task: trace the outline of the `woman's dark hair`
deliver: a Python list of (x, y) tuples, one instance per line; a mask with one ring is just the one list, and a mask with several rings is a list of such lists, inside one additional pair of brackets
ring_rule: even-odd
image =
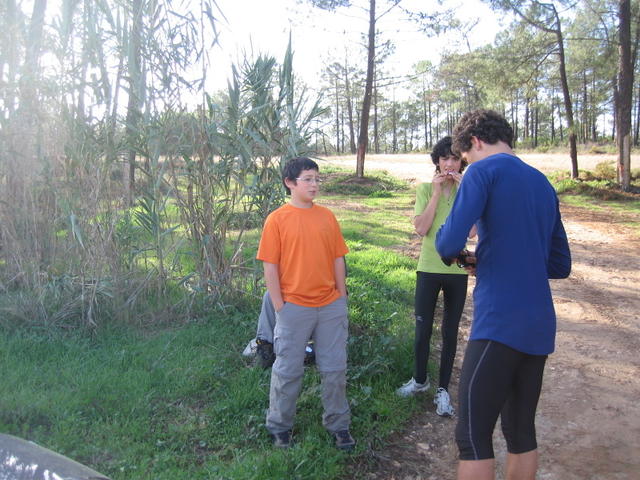
[(512, 128), (503, 116), (493, 110), (481, 109), (465, 113), (456, 124), (453, 131), (453, 139), (452, 150), (457, 156), (470, 150), (472, 145), (470, 138), (474, 136), (488, 144), (492, 145), (502, 141), (512, 148), (514, 135)]
[(292, 193), (285, 183), (285, 179), (288, 179), (297, 185), (297, 179), (303, 170), (314, 170), (319, 171), (319, 167), (316, 162), (306, 157), (299, 157), (289, 160), (283, 169), (282, 176), (283, 184), (288, 195)]
[[(457, 158), (460, 157), (452, 152), (452, 136), (445, 136), (436, 143), (431, 153), (431, 157), (432, 161), (436, 167), (436, 172), (440, 172), (439, 161), (440, 157), (447, 157), (452, 155)], [(462, 173), (465, 168), (468, 164), (466, 160), (462, 160), (460, 169), (458, 173)]]

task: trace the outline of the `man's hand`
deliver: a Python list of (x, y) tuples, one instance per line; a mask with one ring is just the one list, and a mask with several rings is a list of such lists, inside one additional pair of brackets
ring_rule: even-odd
[(454, 261), (460, 268), (464, 268), (470, 275), (475, 275), (476, 265), (477, 261), (476, 259), (475, 252), (471, 252), (465, 249), (459, 253), (457, 257), (447, 258), (441, 257), (444, 264), (448, 266), (452, 265)]
[(467, 255), (465, 255), (464, 260), (464, 264), (465, 266), (463, 267), (468, 274), (474, 276), (476, 275), (476, 267), (477, 259), (474, 252), (470, 252), (466, 251)]

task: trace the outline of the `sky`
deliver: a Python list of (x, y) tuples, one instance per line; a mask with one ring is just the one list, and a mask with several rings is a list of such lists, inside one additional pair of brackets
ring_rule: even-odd
[[(294, 70), (310, 86), (318, 86), (321, 70), (335, 58), (343, 61), (346, 54), (350, 59), (364, 56), (364, 50), (359, 45), (368, 29), (368, 13), (362, 8), (354, 7), (329, 13), (313, 7), (309, 3), (296, 0), (215, 0), (226, 19), (218, 23), (220, 45), (209, 52), (212, 67), (210, 89), (224, 89), (230, 70), (230, 65), (242, 57), (242, 51), (255, 54), (268, 52), (280, 61), (284, 56), (290, 33), (292, 37)], [(448, 49), (467, 51), (468, 45), (464, 42), (460, 43), (460, 35), (432, 37), (418, 31), (414, 23), (410, 22), (399, 9), (395, 8), (381, 18), (377, 25), (383, 36), (396, 44), (396, 51), (388, 60), (386, 68), (396, 76), (410, 73), (414, 64), (425, 59), (437, 63), (441, 53)], [(458, 16), (467, 21), (477, 20), (478, 24), (468, 35), (469, 45), (473, 48), (492, 42), (499, 26), (497, 15), (479, 0), (445, 0), (444, 5), (450, 7), (458, 7)], [(402, 5), (409, 7), (436, 8), (437, 0), (403, 0)], [(378, 12), (383, 13), (387, 7), (386, 2), (378, 0)], [(368, 1), (354, 0), (354, 4), (368, 6)]]

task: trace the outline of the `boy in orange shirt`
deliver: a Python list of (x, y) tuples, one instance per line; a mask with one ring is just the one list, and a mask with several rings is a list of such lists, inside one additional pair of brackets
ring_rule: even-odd
[(263, 260), (266, 285), (276, 313), (276, 324), (274, 332), (274, 347), (276, 359), (272, 368), (269, 401), (266, 425), (276, 447), (286, 448), (290, 447), (297, 400), (301, 389), (307, 341), (312, 337), (315, 343), (316, 364), (322, 379), (323, 426), (334, 436), (337, 448), (350, 451), (356, 443), (349, 433), (350, 410), (346, 395), (347, 336), (348, 332), (346, 277), (344, 256), (348, 251), (336, 218), (331, 211), (313, 203), (319, 189), (319, 166), (311, 159), (300, 157), (287, 162), (283, 172), (283, 183), (291, 198), (290, 202), (271, 213), (266, 219), (256, 259)]

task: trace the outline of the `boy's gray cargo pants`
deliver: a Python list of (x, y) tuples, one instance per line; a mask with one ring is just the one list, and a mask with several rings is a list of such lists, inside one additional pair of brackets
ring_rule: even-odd
[(347, 341), (348, 332), (347, 297), (341, 297), (330, 304), (322, 307), (305, 307), (287, 302), (278, 313), (274, 333), (274, 350), (277, 357), (272, 368), (269, 400), (270, 404), (266, 420), (266, 428), (273, 434), (292, 429), (296, 410), (296, 403), (302, 386), (305, 350), (308, 339), (313, 338), (315, 346), (315, 360), (322, 379), (323, 426), (331, 433), (350, 428), (350, 410), (346, 395)]

